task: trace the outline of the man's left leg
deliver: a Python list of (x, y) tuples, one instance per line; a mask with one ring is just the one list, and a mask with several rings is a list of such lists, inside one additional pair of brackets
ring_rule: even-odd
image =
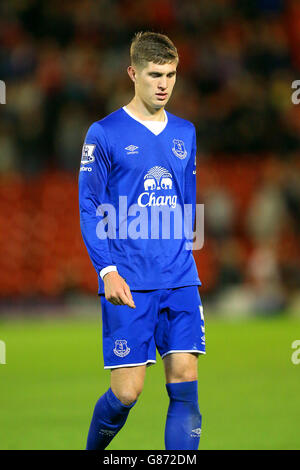
[(166, 380), (166, 386), (170, 401), (167, 416), (165, 431), (165, 446), (166, 450), (197, 450), (199, 445), (201, 431), (202, 417), (199, 409), (198, 400), (198, 354), (183, 352), (181, 353), (170, 353), (163, 358)]
[(166, 387), (170, 400), (165, 429), (165, 445), (167, 450), (197, 450), (199, 445), (202, 419), (199, 409), (198, 402), (198, 355), (205, 354), (205, 329), (202, 303), (197, 286), (187, 286), (182, 288), (166, 289), (161, 294), (158, 321), (155, 332), (155, 343), (164, 363), (166, 379)]

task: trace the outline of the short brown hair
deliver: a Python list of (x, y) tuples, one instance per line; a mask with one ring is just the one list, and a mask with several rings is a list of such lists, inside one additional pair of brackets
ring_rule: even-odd
[(130, 56), (132, 65), (145, 67), (147, 62), (152, 62), (156, 64), (162, 64), (175, 62), (179, 63), (179, 58), (177, 50), (172, 41), (164, 34), (153, 32), (137, 32), (135, 35), (131, 43), (130, 52)]

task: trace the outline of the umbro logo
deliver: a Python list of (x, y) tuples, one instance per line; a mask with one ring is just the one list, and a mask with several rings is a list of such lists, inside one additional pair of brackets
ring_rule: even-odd
[(137, 154), (138, 152), (138, 148), (140, 147), (131, 144), (131, 145), (128, 146), (124, 149), (127, 151), (127, 155), (133, 154)]
[(200, 437), (201, 433), (201, 428), (195, 428), (197, 429), (193, 429), (191, 433), (191, 437)]
[(113, 437), (116, 433), (116, 431), (104, 429), (100, 429), (99, 435), (100, 434), (105, 435), (109, 437)]

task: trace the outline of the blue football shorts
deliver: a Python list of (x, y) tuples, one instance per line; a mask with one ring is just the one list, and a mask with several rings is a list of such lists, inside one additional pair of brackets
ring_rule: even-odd
[(169, 353), (182, 352), (189, 352), (199, 354), (205, 354), (205, 333), (203, 309), (197, 285), (177, 288), (161, 289), (149, 291), (131, 291), (137, 309), (126, 306), (113, 305), (101, 294), (103, 346), (104, 368), (109, 369), (142, 365), (149, 365), (156, 362), (156, 348), (163, 359)]

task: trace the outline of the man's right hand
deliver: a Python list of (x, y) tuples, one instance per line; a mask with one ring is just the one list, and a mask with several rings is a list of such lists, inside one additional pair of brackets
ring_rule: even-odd
[(105, 291), (105, 298), (110, 302), (115, 305), (127, 305), (132, 308), (136, 308), (132, 296), (130, 289), (128, 285), (124, 279), (115, 271), (111, 271), (105, 275), (103, 279)]

